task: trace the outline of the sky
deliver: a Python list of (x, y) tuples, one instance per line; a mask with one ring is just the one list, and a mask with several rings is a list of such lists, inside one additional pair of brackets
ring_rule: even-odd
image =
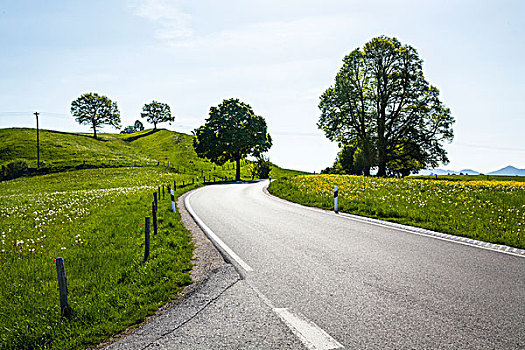
[[(525, 169), (525, 113), (522, 104), (525, 99), (525, 74), (522, 65), (525, 54), (525, 1), (336, 0), (221, 0), (136, 0), (54, 1), (0, 0), (0, 127), (35, 127), (34, 111), (40, 112), (40, 128), (67, 131), (90, 131), (89, 127), (78, 125), (70, 114), (71, 102), (84, 93), (97, 92), (118, 103), (123, 126), (132, 125), (140, 116), (143, 104), (156, 100), (169, 104), (175, 117), (175, 123), (158, 125), (172, 130), (188, 133), (203, 124), (211, 106), (217, 106), (224, 99), (235, 97), (251, 105), (255, 113), (265, 118), (274, 144), (268, 154), (271, 161), (283, 167), (316, 172), (332, 165), (338, 151), (337, 145), (328, 141), (316, 125), (320, 115), (318, 107), (319, 97), (333, 82), (345, 55), (381, 34), (395, 38), (416, 48), (424, 62), (423, 71), (428, 81), (439, 89), (442, 102), (450, 108), (455, 121), (453, 142), (445, 145), (451, 163), (440, 168), (455, 170), (472, 169), (486, 173), (510, 165)], [(103, 132), (118, 132), (107, 126)]]

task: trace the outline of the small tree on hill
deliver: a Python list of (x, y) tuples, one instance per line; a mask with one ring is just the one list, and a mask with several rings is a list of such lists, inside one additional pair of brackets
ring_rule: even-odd
[(158, 123), (167, 122), (172, 122), (175, 118), (172, 116), (170, 108), (167, 104), (155, 101), (152, 101), (152, 103), (146, 104), (143, 107), (143, 111), (140, 116), (145, 119), (150, 123), (154, 124), (154, 128), (155, 130)]
[(134, 124), (134, 129), (137, 131), (142, 131), (144, 130), (144, 126), (142, 122), (138, 120), (136, 120)]
[(211, 107), (209, 114), (205, 124), (195, 130), (194, 148), (198, 156), (202, 158), (206, 158), (218, 165), (221, 165), (228, 161), (236, 161), (236, 180), (240, 181), (240, 160), (249, 155), (257, 157), (261, 156), (264, 152), (268, 151), (272, 145), (272, 140), (267, 131), (266, 121), (263, 117), (255, 115), (252, 109), (249, 105), (232, 98), (224, 101), (216, 107)]
[(117, 103), (112, 101), (107, 96), (101, 96), (96, 93), (85, 93), (71, 103), (71, 113), (79, 124), (90, 125), (94, 132), (94, 138), (97, 138), (96, 130), (98, 126), (105, 125), (109, 125), (119, 129), (120, 127), (120, 113), (117, 106)]

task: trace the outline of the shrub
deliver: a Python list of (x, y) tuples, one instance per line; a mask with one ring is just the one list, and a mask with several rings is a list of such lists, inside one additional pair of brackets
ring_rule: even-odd
[(2, 180), (7, 180), (12, 179), (23, 176), (24, 175), (28, 173), (28, 166), (27, 162), (21, 160), (17, 160), (7, 164), (6, 166), (2, 166)]
[(272, 166), (271, 162), (263, 157), (262, 157), (257, 160), (257, 161), (252, 169), (252, 177), (260, 179), (266, 179), (269, 177), (272, 167)]

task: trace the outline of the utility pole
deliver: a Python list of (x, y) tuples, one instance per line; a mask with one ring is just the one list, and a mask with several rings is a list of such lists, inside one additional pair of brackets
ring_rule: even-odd
[(39, 121), (38, 116), (39, 118), (39, 114), (38, 112), (34, 112), (35, 117), (36, 116), (37, 134), (37, 168), (41, 167), (40, 166), (39, 146)]

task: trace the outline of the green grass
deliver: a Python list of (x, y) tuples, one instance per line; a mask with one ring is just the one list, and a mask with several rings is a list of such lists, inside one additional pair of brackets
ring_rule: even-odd
[[(94, 139), (90, 134), (69, 133), (44, 130), (40, 130), (40, 158), (44, 165), (40, 172), (46, 173), (85, 167), (131, 166), (156, 166), (159, 161), (161, 165), (168, 165), (177, 172), (183, 174), (192, 174), (196, 176), (213, 176), (217, 179), (226, 177), (230, 179), (235, 176), (235, 168), (233, 163), (229, 162), (222, 166), (218, 166), (204, 159), (198, 158), (193, 148), (193, 136), (163, 129), (154, 130), (150, 129), (131, 134), (98, 134), (98, 139)], [(12, 128), (10, 129), (0, 129), (0, 165), (4, 165), (15, 160), (22, 160), (27, 162), (31, 168), (36, 168), (37, 164), (36, 139), (36, 129)], [(299, 174), (300, 172), (281, 168), (274, 166), (272, 172), (274, 178)], [(243, 160), (241, 170), (241, 179), (251, 179), (251, 162)]]
[(396, 222), (474, 239), (521, 248), (525, 248), (525, 181), (477, 181), (467, 178), (463, 181), (425, 180), (411, 178), (399, 179), (369, 178), (345, 175), (315, 175), (284, 178), (274, 182), (268, 187), (271, 193), (282, 198), (305, 205), (332, 210), (334, 185), (339, 187), (339, 210), (344, 212)]
[[(143, 151), (120, 139), (103, 135), (97, 140), (86, 134), (65, 133), (45, 130), (40, 130), (40, 159), (46, 164), (69, 164), (76, 165), (84, 163), (97, 164), (110, 160), (123, 160), (154, 161), (153, 159), (146, 156)], [(31, 166), (36, 167), (37, 154), (36, 149), (36, 129), (17, 129), (0, 129), (0, 164), (5, 164), (14, 160), (26, 160)]]
[[(0, 349), (25, 349), (38, 348), (73, 349), (95, 344), (144, 319), (190, 283), (191, 260), (193, 249), (189, 232), (181, 225), (179, 213), (171, 213), (171, 203), (167, 198), (159, 202), (159, 234), (152, 238), (151, 255), (144, 264), (144, 217), (150, 216), (152, 193), (158, 185), (180, 182), (184, 176), (153, 168), (122, 168), (118, 169), (95, 169), (17, 179), (0, 183), (0, 267), (2, 274), (0, 281)], [(53, 258), (64, 257), (72, 315), (70, 320), (61, 317), (58, 299), (56, 269)], [(177, 197), (191, 187), (177, 190)]]

